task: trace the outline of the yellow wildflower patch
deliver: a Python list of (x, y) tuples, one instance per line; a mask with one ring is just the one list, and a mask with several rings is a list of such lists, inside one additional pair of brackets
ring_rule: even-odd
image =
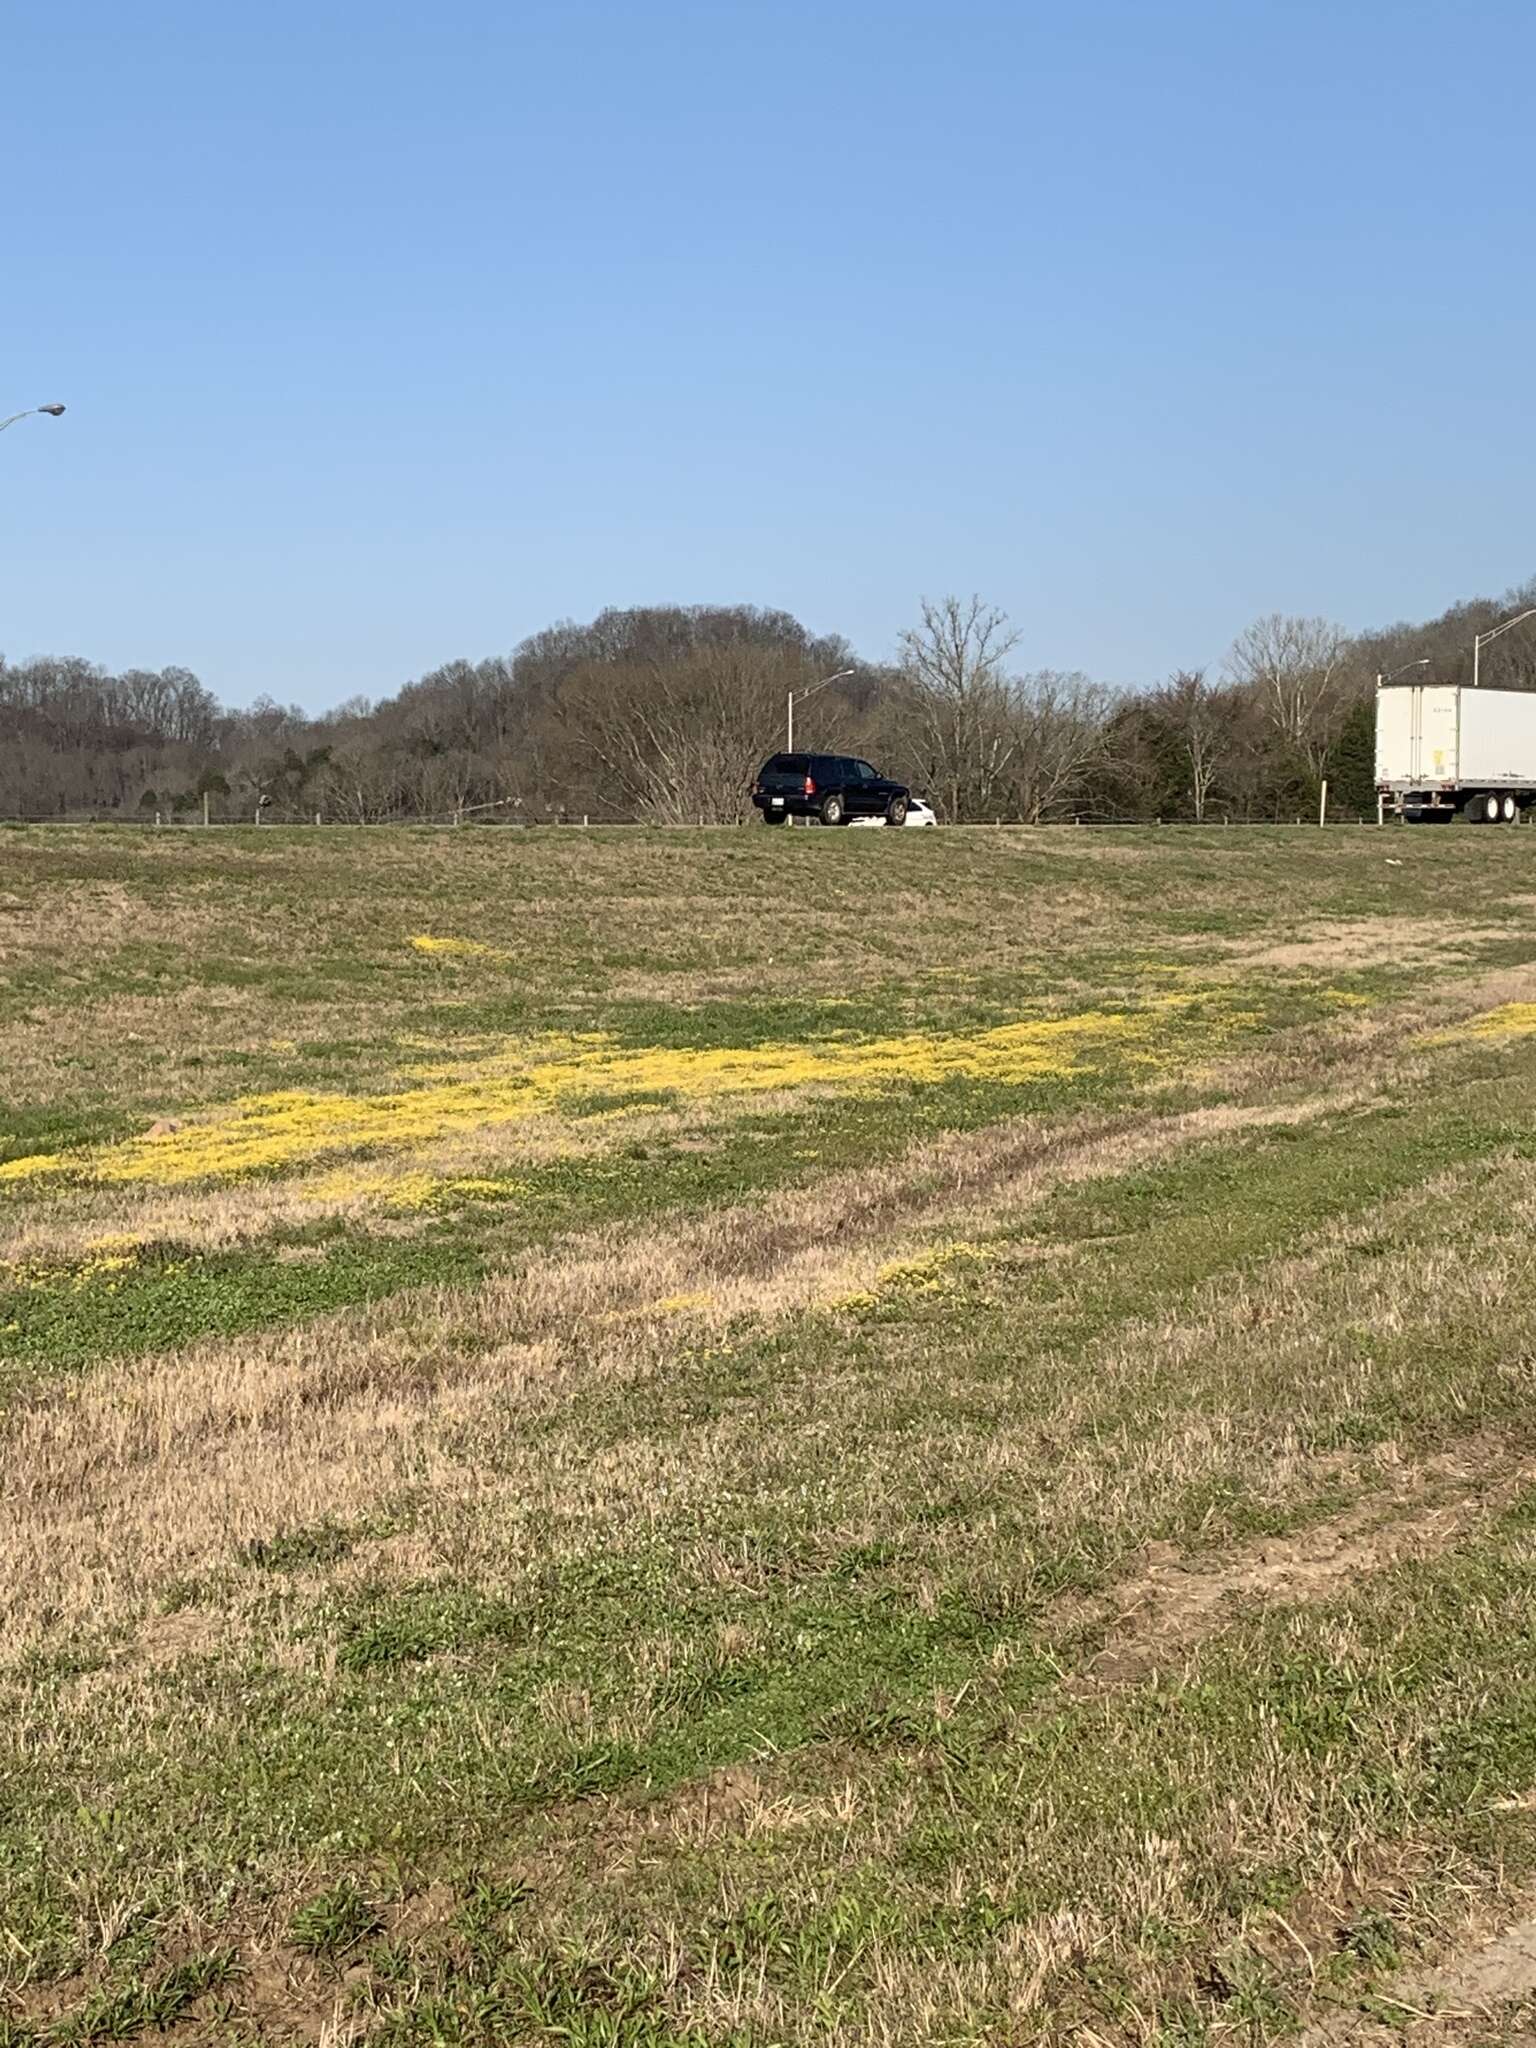
[(985, 1248), (967, 1240), (937, 1246), (908, 1260), (893, 1262), (881, 1268), (877, 1276), (877, 1284), (884, 1289), (906, 1291), (937, 1291), (943, 1284), (948, 1269), (959, 1264), (977, 1264), (985, 1262), (994, 1255)]
[(81, 1289), (100, 1276), (116, 1274), (129, 1270), (138, 1264), (140, 1247), (133, 1242), (131, 1249), (100, 1251), (82, 1261), (61, 1264), (38, 1261), (0, 1261), (0, 1292), (34, 1292), (66, 1287)]
[(1482, 1013), (1463, 1024), (1429, 1034), (1429, 1042), (1440, 1044), (1479, 1041), (1504, 1042), (1536, 1034), (1536, 1002), (1511, 1002)]
[(891, 1262), (879, 1268), (872, 1288), (857, 1291), (831, 1301), (828, 1306), (837, 1312), (858, 1313), (876, 1308), (884, 1295), (937, 1295), (949, 1290), (952, 1267), (985, 1263), (996, 1255), (987, 1248), (965, 1240), (941, 1244), (905, 1259)]
[(708, 1293), (690, 1293), (682, 1292), (663, 1297), (649, 1304), (647, 1312), (664, 1315), (681, 1314), (708, 1308), (712, 1303), (713, 1297)]
[(458, 1135), (482, 1132), (577, 1106), (594, 1095), (665, 1094), (684, 1100), (831, 1086), (864, 1091), (898, 1083), (929, 1085), (960, 1079), (1016, 1084), (1079, 1072), (1090, 1053), (1141, 1046), (1182, 998), (1169, 997), (1136, 1012), (1092, 1011), (1020, 1022), (972, 1033), (911, 1033), (872, 1039), (839, 1038), (743, 1047), (625, 1047), (606, 1034), (553, 1035), (465, 1066), (449, 1079), (368, 1097), (290, 1089), (246, 1097), (198, 1122), (72, 1155), (39, 1155), (9, 1164), (10, 1179), (72, 1171), (98, 1183), (176, 1184), (277, 1169), (346, 1152), (411, 1149)]
[(61, 1171), (68, 1163), (64, 1156), (59, 1154), (40, 1154), (27, 1156), (0, 1163), (0, 1182), (18, 1180), (49, 1175)]
[(330, 1175), (326, 1180), (341, 1182), (332, 1197), (345, 1199), (348, 1194), (355, 1194), (379, 1207), (400, 1212), (414, 1212), (426, 1208), (438, 1194), (442, 1185), (440, 1179), (429, 1172), (417, 1170), (398, 1173), (383, 1172)]
[(435, 957), (472, 958), (505, 961), (511, 957), (507, 952), (484, 943), (457, 937), (418, 934), (409, 939), (410, 946), (418, 952)]

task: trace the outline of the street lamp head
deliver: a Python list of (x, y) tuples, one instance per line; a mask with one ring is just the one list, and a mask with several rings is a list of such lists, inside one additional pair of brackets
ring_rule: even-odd
[(67, 408), (61, 403), (49, 403), (36, 408), (38, 412), (55, 417), (62, 416)]

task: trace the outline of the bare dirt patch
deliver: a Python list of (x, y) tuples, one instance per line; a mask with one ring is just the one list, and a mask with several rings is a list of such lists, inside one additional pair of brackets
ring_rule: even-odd
[(229, 1637), (230, 1625), (227, 1616), (188, 1607), (171, 1613), (153, 1616), (141, 1624), (136, 1637), (136, 1656), (145, 1663), (157, 1667), (173, 1665), (184, 1658), (207, 1656)]
[(774, 1797), (755, 1770), (740, 1763), (721, 1767), (678, 1786), (664, 1796), (647, 1804), (642, 1811), (646, 1829), (701, 1843), (717, 1831), (742, 1831), (750, 1816), (762, 1810)]
[(1308, 937), (1256, 946), (1239, 944), (1229, 954), (1235, 966), (1282, 969), (1330, 969), (1466, 959), (1482, 945), (1509, 938), (1509, 928), (1501, 925), (1472, 925), (1453, 920), (1385, 916), (1373, 919), (1331, 921)]
[(1372, 2010), (1333, 2016), (1311, 2027), (1302, 2038), (1302, 2048), (1473, 2048), (1528, 2048), (1536, 2039), (1536, 1913), (1528, 1913), (1491, 1933), (1477, 1935), (1432, 1968), (1405, 1973), (1372, 1991)]

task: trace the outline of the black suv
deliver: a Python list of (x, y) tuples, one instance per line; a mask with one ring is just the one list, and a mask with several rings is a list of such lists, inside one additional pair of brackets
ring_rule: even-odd
[(909, 788), (882, 777), (865, 760), (827, 754), (787, 753), (772, 756), (758, 772), (751, 799), (769, 825), (783, 824), (792, 815), (816, 817), (825, 826), (843, 825), (856, 816), (883, 816), (891, 826), (904, 825), (911, 797)]

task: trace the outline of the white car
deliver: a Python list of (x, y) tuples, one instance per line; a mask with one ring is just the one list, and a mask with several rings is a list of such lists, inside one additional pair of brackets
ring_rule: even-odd
[[(934, 826), (938, 823), (935, 812), (929, 804), (915, 796), (910, 799), (904, 823), (905, 828)], [(882, 816), (862, 816), (848, 819), (849, 829), (886, 828), (887, 820)]]

